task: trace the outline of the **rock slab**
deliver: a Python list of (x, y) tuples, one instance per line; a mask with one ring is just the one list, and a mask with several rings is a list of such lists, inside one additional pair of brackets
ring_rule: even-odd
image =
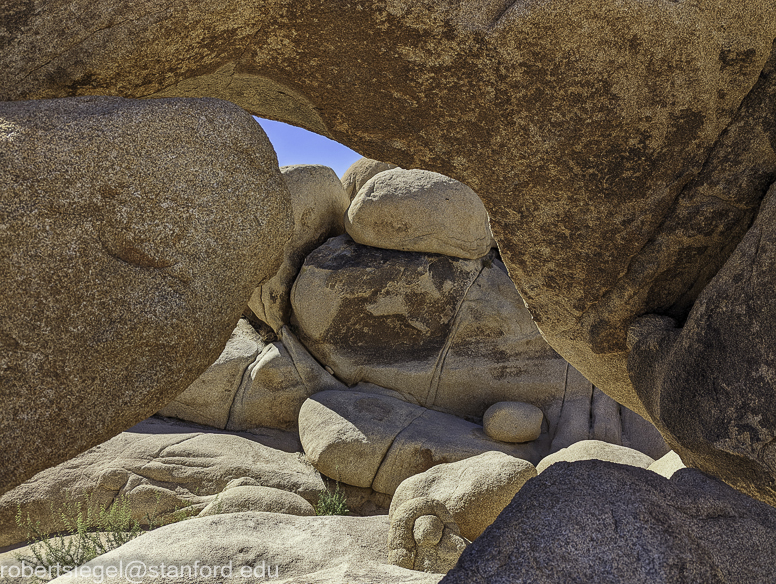
[[(173, 584), (207, 584), (217, 579), (246, 584), (264, 580), (286, 584), (312, 581), (306, 576), (329, 572), (334, 574), (322, 582), (343, 582), (335, 576), (352, 571), (376, 575), (385, 579), (372, 581), (435, 583), (439, 578), (418, 578), (415, 573), (388, 564), (387, 540), (389, 525), (386, 517), (345, 517), (339, 516), (305, 517), (263, 512), (246, 512), (198, 518), (166, 526), (147, 533), (116, 549), (85, 564), (90, 570), (89, 576), (63, 577), (53, 580), (57, 584), (85, 584), (93, 581), (91, 572), (102, 569), (107, 584), (126, 582), (125, 576), (109, 575), (108, 566), (124, 567), (133, 562), (147, 569), (133, 575), (135, 584), (149, 584), (160, 581), (150, 570), (166, 565), (164, 581)], [(222, 570), (232, 568), (229, 577)], [(218, 567), (218, 575), (212, 570)]]
[(307, 458), (319, 471), (331, 478), (359, 487), (371, 487), (377, 492), (392, 495), (404, 480), (439, 464), (459, 461), (491, 451), (503, 452), (514, 457), (537, 462), (549, 446), (549, 439), (526, 444), (509, 444), (492, 440), (484, 434), (481, 426), (454, 416), (420, 407), (390, 396), (352, 391), (328, 391), (317, 393), (304, 403), (300, 412), (299, 423), (300, 438)]
[(180, 423), (172, 423), (152, 418), (72, 459), (37, 474), (31, 479), (0, 497), (0, 547), (24, 541), (25, 533), (16, 526), (15, 517), (19, 508), (25, 517), (29, 514), (32, 520), (40, 523), (40, 532), (53, 533), (62, 529), (60, 518), (50, 510), (59, 508), (68, 500), (81, 501), (89, 494), (92, 505), (109, 507), (117, 498), (126, 498), (138, 521), (145, 522), (147, 514), (162, 519), (183, 508), (195, 514), (214, 501), (217, 495), (232, 485), (263, 486), (297, 495), (312, 505), (326, 489), (320, 474), (298, 453), (284, 452), (250, 437), (213, 431), (205, 432)]

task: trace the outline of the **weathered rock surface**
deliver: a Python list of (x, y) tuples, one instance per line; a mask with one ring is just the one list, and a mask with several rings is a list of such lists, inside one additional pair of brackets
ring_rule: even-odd
[(269, 141), (250, 116), (232, 104), (214, 100), (131, 101), (118, 98), (88, 97), (79, 99), (0, 103), (0, 208), (0, 282), (3, 293), (0, 304), (0, 400), (4, 405), (0, 418), (4, 447), (0, 453), (0, 492), (119, 433), (157, 411), (188, 386), (219, 357), (254, 286), (275, 272), (290, 226), (289, 197)]
[(502, 401), (524, 401), (543, 410), (552, 451), (594, 437), (620, 444), (628, 437), (629, 445), (659, 457), (668, 450), (657, 431), (606, 396), (559, 356), (543, 341), (520, 297), (494, 253), (478, 260), (454, 259), (446, 256), (377, 249), (355, 243), (344, 235), (329, 241), (309, 255), (292, 290), (293, 320), (298, 326), (300, 339), (320, 362), (330, 367), (347, 385), (364, 381), (395, 390), (408, 401), (461, 416), (480, 418), (489, 406)]
[(647, 467), (648, 470), (655, 472), (660, 475), (670, 479), (676, 471), (686, 467), (679, 456), (673, 451), (671, 451)]
[[(379, 565), (388, 564), (387, 541), (389, 526), (387, 517), (364, 518), (335, 516), (303, 517), (273, 513), (247, 512), (198, 518), (166, 526), (143, 535), (125, 545), (86, 564), (91, 570), (101, 566), (107, 583), (127, 582), (124, 577), (111, 577), (107, 566), (125, 567), (131, 562), (142, 562), (149, 570), (135, 575), (133, 581), (142, 584), (158, 581), (151, 573), (150, 568), (166, 565), (164, 581), (178, 584), (205, 583), (222, 577), (221, 567), (232, 567), (230, 581), (246, 583), (264, 579), (284, 583), (306, 581), (304, 575), (333, 569), (352, 570), (359, 565), (361, 570), (383, 572)], [(416, 578), (411, 571), (397, 569), (386, 570), (386, 574), (395, 576), (395, 582), (435, 582)], [(219, 567), (219, 575), (200, 570), (190, 577), (181, 567), (194, 566), (196, 561), (198, 566)], [(57, 584), (68, 582), (92, 582), (91, 577), (83, 577), (54, 579)], [(249, 565), (252, 569), (247, 577), (240, 570)], [(260, 575), (263, 566), (264, 576)]]
[(138, 520), (144, 521), (147, 513), (163, 518), (178, 508), (198, 512), (211, 502), (234, 479), (253, 479), (246, 484), (270, 487), (297, 494), (310, 503), (315, 503), (326, 488), (320, 475), (298, 453), (287, 453), (264, 445), (245, 436), (216, 432), (192, 431), (192, 427), (151, 419), (66, 462), (37, 474), (30, 480), (0, 497), (0, 547), (23, 541), (25, 534), (16, 528), (15, 517), (19, 504), (24, 517), (28, 512), (34, 521), (40, 520), (42, 532), (54, 532), (61, 528), (59, 517), (51, 515), (51, 503), (56, 510), (68, 498), (79, 501), (90, 492), (92, 504), (109, 506), (117, 497), (125, 497)]
[(299, 327), (300, 340), (319, 361), (331, 367), (337, 376), (349, 385), (364, 381), (416, 396), (422, 405), (432, 405), (427, 402), (437, 362), (455, 323), (457, 308), (468, 289), (483, 269), (483, 260), (462, 260), (443, 256), (384, 250), (357, 244), (346, 235), (330, 240), (308, 256), (292, 291), (293, 320)]
[(541, 405), (563, 394), (567, 365), (542, 339), (501, 264), (490, 255), (476, 260), (455, 259), (445, 256), (376, 249), (355, 243), (344, 235), (329, 241), (309, 255), (292, 291), (293, 317), (299, 328), (300, 339), (319, 361), (331, 367), (339, 379), (350, 385), (363, 381), (396, 390), (425, 407), (435, 407), (461, 415), (481, 416), (489, 405), (509, 396)]
[(368, 181), (359, 191), (348, 208), (345, 217), (345, 229), (356, 243), (380, 248), (428, 253), (436, 253), (467, 259), (476, 259), (488, 254), (492, 242), (487, 211), (476, 193), (464, 184), (441, 174), (422, 170), (393, 169), (380, 173)]
[(561, 462), (573, 462), (592, 459), (632, 466), (646, 469), (656, 461), (643, 453), (629, 448), (595, 440), (584, 440), (558, 451), (542, 459), (536, 467), (537, 472), (541, 473), (552, 465)]
[(528, 442), (536, 439), (540, 436), (543, 419), (543, 411), (537, 407), (523, 402), (498, 402), (487, 409), (483, 417), (483, 428), (486, 434), (495, 440), (514, 443)]
[(682, 328), (676, 328), (671, 318), (648, 316), (636, 321), (631, 330), (630, 340), (633, 346), (629, 360), (629, 370), (636, 390), (673, 448), (689, 466), (710, 472), (750, 495), (776, 505), (776, 487), (772, 477), (776, 475), (776, 404), (773, 399), (776, 382), (776, 202), (776, 189), (773, 185), (754, 223), (725, 265), (703, 291)]
[(240, 319), (219, 358), (182, 393), (160, 411), (161, 415), (177, 418), (222, 429), (226, 428), (230, 415), (230, 409), (236, 393), (243, 379), (244, 372), (264, 347), (264, 342), (246, 319)]
[(248, 304), (258, 318), (269, 325), (277, 332), (282, 326), (287, 324), (291, 309), (289, 295), (295, 278), (307, 255), (329, 238), (344, 233), (343, 216), (351, 202), (333, 169), (320, 165), (291, 165), (280, 169), (291, 196), (291, 204), (294, 220), (293, 234), (283, 249), (283, 262), (275, 275), (255, 289)]
[(453, 567), (469, 542), (460, 536), (460, 531), (451, 514), (441, 502), (427, 497), (409, 499), (396, 508), (391, 520), (388, 540), (389, 560), (399, 567), (427, 572), (445, 573)]
[[(627, 376), (626, 329), (637, 314), (667, 313), (684, 320), (695, 299), (741, 239), (776, 172), (773, 67), (765, 64), (776, 37), (776, 7), (771, 0), (740, 0), (724, 3), (594, 1), (537, 3), (398, 1), (310, 9), (307, 3), (288, 4), (228, 2), (216, 8), (201, 3), (182, 11), (170, 4), (94, 3), (81, 9), (57, 0), (39, 8), (17, 0), (8, 5), (0, 45), (0, 99), (26, 99), (99, 93), (130, 96), (214, 96), (229, 99), (253, 113), (289, 121), (330, 136), (375, 159), (440, 172), (468, 184), (483, 200), (506, 265), (549, 343), (605, 392), (639, 413), (647, 415)], [(772, 480), (772, 470), (754, 455), (744, 454), (749, 470), (744, 482)]]
[(324, 369), (307, 351), (286, 326), (280, 329), (281, 341), (269, 344), (253, 363), (248, 368), (232, 404), (227, 429), (237, 431), (260, 427), (288, 429), (296, 427), (301, 406), (308, 397), (320, 391), (345, 389), (344, 385)]
[(265, 345), (262, 339), (245, 320), (241, 320), (218, 361), (172, 402), (158, 413), (164, 415), (232, 431), (266, 431), (270, 429), (291, 429), (296, 427), (300, 408), (305, 399), (318, 391), (331, 390), (345, 390), (345, 386), (324, 369), (306, 350), (287, 327), (280, 328), (280, 340)]
[(549, 437), (526, 444), (508, 444), (492, 440), (485, 435), (480, 426), (448, 414), (426, 409), (389, 396), (351, 391), (328, 391), (315, 394), (303, 404), (299, 418), (300, 437), (307, 459), (321, 472), (331, 478), (359, 487), (370, 487), (378, 492), (392, 495), (403, 481), (438, 464), (458, 461), (490, 451), (504, 452), (515, 457), (537, 462), (549, 447)]
[(198, 514), (198, 518), (211, 515), (243, 512), (248, 511), (260, 512), (281, 513), (300, 516), (315, 516), (315, 511), (312, 505), (298, 494), (270, 487), (247, 485), (243, 485), (226, 488)]
[(358, 160), (349, 167), (343, 175), (341, 181), (350, 201), (352, 201), (366, 183), (377, 174), (396, 168), (396, 165), (375, 160), (364, 157)]
[(399, 485), (392, 499), (389, 514), (390, 519), (404, 503), (412, 499), (425, 497), (440, 501), (451, 514), (463, 537), (473, 542), (491, 524), (526, 482), (537, 475), (535, 467), (528, 462), (500, 452), (487, 452), (458, 462), (438, 465), (422, 473), (409, 477)]
[(550, 584), (594, 582), (604, 584), (669, 584), (770, 582), (773, 578), (773, 559), (776, 552), (776, 510), (731, 488), (720, 481), (693, 469), (680, 470), (670, 480), (644, 469), (598, 461), (556, 464), (525, 485), (491, 527), (464, 552), (457, 566), (442, 580), (447, 584), (502, 584), (520, 582)]

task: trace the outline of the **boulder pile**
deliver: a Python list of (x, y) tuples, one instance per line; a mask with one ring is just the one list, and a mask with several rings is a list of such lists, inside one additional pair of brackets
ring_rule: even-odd
[[(322, 496), (341, 488), (354, 512), (389, 515), (382, 529), (384, 562), (416, 570), (444, 572), (453, 566), (468, 543), (477, 539), (537, 471), (579, 445), (600, 444), (589, 457), (615, 450), (623, 460), (643, 459), (645, 467), (668, 451), (654, 427), (603, 394), (545, 343), (507, 274), (489, 233), (487, 213), (469, 188), (439, 174), (393, 168), (369, 177), (351, 202), (331, 170), (320, 166), (282, 167), (296, 226), (284, 249), (284, 264), (254, 292), (245, 317), (238, 322), (219, 359), (152, 419), (59, 466), (47, 470), (0, 498), (1, 547), (23, 541), (24, 534), (14, 520), (17, 509), (39, 521), (43, 531), (55, 532), (62, 523), (47, 502), (82, 501), (95, 506), (128, 500), (137, 519), (189, 515), (234, 517), (236, 530), (242, 529), (244, 513), (310, 517)], [(404, 216), (407, 238), (376, 237), (366, 246), (361, 220), (375, 233), (382, 218), (397, 218), (407, 196), (420, 205), (426, 196), (437, 205), (427, 217), (416, 211)], [(372, 172), (381, 165), (360, 161), (352, 174), (365, 166)], [(455, 237), (463, 224), (469, 236)]]
[[(508, 276), (490, 235), (488, 215), (475, 193), (465, 185), (436, 173), (381, 166), (374, 161), (360, 160), (345, 174), (346, 187), (359, 175), (365, 181), (349, 205), (345, 190), (325, 167), (285, 166), (280, 171), (288, 183), (297, 233), (284, 248), (287, 260), (271, 281), (276, 304), (270, 324), (279, 337), (258, 351), (246, 345), (243, 354), (254, 361), (223, 373), (230, 378), (215, 384), (204, 377), (160, 413), (236, 431), (262, 427), (297, 430), (308, 458), (323, 474), (347, 484), (391, 495), (402, 481), (437, 464), (450, 463), (490, 451), (502, 451), (537, 465), (547, 455), (584, 440), (597, 440), (640, 450), (655, 460), (668, 450), (653, 426), (604, 395), (547, 345)], [(242, 320), (223, 356), (206, 375), (216, 375), (221, 362), (235, 357), (249, 324)], [(218, 406), (193, 407), (207, 383)], [(186, 412), (210, 408), (229, 413), (212, 421)], [(263, 318), (270, 309), (267, 303), (254, 307), (252, 318)], [(255, 292), (253, 298), (265, 297), (266, 287)], [(312, 225), (327, 225), (326, 229), (308, 229)]]

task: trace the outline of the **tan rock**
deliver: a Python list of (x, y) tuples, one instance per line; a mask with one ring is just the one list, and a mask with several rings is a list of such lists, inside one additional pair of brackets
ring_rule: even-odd
[(290, 192), (294, 223), (293, 234), (283, 249), (283, 262), (276, 274), (254, 290), (248, 305), (258, 318), (270, 325), (276, 332), (287, 323), (291, 309), (289, 295), (295, 278), (307, 255), (329, 238), (344, 233), (343, 216), (351, 202), (333, 169), (320, 165), (293, 165), (281, 167), (281, 172)]
[(40, 471), (75, 456), (153, 414), (193, 383), (221, 354), (255, 285), (274, 273), (291, 226), (288, 192), (279, 172), (273, 148), (252, 117), (231, 103), (214, 100), (128, 100), (110, 97), (87, 97), (74, 99), (0, 103), (0, 139), (5, 145), (0, 156), (0, 249), (0, 278), (2, 321), (0, 336), (0, 395), (5, 405), (0, 416), (4, 447), (0, 453), (0, 494)]
[(398, 167), (395, 165), (367, 158), (361, 158), (351, 165), (345, 172), (342, 177), (342, 184), (351, 202), (354, 199), (364, 185), (375, 175)]
[(486, 410), (483, 420), (483, 428), (486, 434), (495, 440), (515, 443), (528, 442), (536, 439), (540, 436), (543, 417), (543, 411), (535, 406), (521, 402), (498, 402)]
[[(462, 416), (480, 418), (492, 404), (504, 401), (521, 401), (539, 408), (547, 421), (546, 436), (553, 442), (549, 451), (533, 453), (537, 461), (550, 452), (596, 436), (621, 444), (624, 430), (635, 448), (646, 447), (651, 455), (662, 456), (668, 449), (657, 431), (646, 423), (642, 425), (610, 398), (598, 390), (595, 402), (593, 385), (546, 344), (495, 253), (480, 260), (460, 260), (437, 255), (381, 250), (357, 244), (345, 236), (328, 241), (308, 257), (292, 291), (293, 319), (298, 324), (300, 339), (314, 356), (347, 384), (366, 382), (399, 392), (406, 401)], [(640, 440), (642, 433), (650, 439)]]
[(540, 473), (550, 466), (558, 462), (574, 462), (586, 460), (600, 460), (647, 469), (655, 460), (640, 452), (626, 447), (593, 440), (584, 440), (556, 452), (544, 458), (536, 467), (537, 472)]
[(386, 453), (398, 434), (424, 412), (423, 408), (390, 397), (347, 391), (327, 391), (315, 395), (303, 403), (299, 416), (299, 434), (308, 461), (325, 475), (353, 486), (370, 487)]
[[(88, 584), (96, 571), (102, 573), (106, 584), (127, 584), (123, 573), (118, 577), (119, 566), (125, 568), (132, 562), (159, 569), (166, 565), (164, 581), (173, 584), (205, 584), (216, 579), (242, 584), (264, 580), (285, 584), (312, 582), (329, 583), (363, 581), (348, 579), (350, 573), (372, 575), (374, 582), (420, 583), (427, 584), (436, 580), (416, 577), (416, 573), (389, 565), (387, 543), (389, 524), (387, 517), (348, 517), (338, 516), (300, 517), (286, 514), (259, 512), (244, 512), (198, 518), (166, 526), (147, 533), (123, 546), (87, 563), (88, 573), (81, 572), (75, 577), (55, 579), (56, 584)], [(150, 570), (135, 574), (133, 580), (137, 584), (149, 584), (160, 581)]]
[(527, 401), (541, 407), (562, 399), (568, 364), (543, 341), (501, 263), (489, 256), (480, 260), (453, 259), (444, 256), (381, 250), (357, 244), (345, 236), (331, 240), (309, 255), (291, 293), (295, 321), (299, 326), (300, 339), (318, 360), (331, 368), (348, 385), (363, 381), (394, 390), (425, 407), (434, 407), (460, 415), (481, 416), (492, 403), (507, 400)]
[(438, 465), (424, 472), (405, 479), (395, 491), (390, 508), (389, 517), (393, 518), (394, 513), (407, 501), (420, 497), (427, 497), (441, 502), (451, 514), (463, 537), (473, 542), (491, 524), (526, 482), (537, 475), (536, 469), (528, 462), (503, 453), (491, 451), (458, 462)]
[(469, 542), (461, 537), (459, 529), (450, 513), (441, 502), (428, 497), (418, 497), (406, 501), (396, 509), (392, 516), (388, 540), (389, 556), (391, 563), (404, 568), (430, 572), (445, 573), (453, 568)]
[(247, 484), (273, 488), (297, 494), (310, 503), (315, 503), (326, 488), (318, 472), (307, 463), (300, 454), (283, 452), (262, 444), (255, 439), (215, 431), (203, 432), (181, 423), (173, 423), (152, 418), (100, 445), (56, 467), (43, 471), (28, 481), (0, 497), (0, 547), (24, 541), (25, 533), (17, 528), (15, 518), (19, 505), (24, 517), (29, 513), (32, 521), (40, 521), (41, 532), (49, 533), (61, 530), (61, 521), (56, 512), (67, 500), (80, 501), (88, 494), (92, 504), (109, 506), (118, 498), (126, 498), (136, 519), (144, 523), (148, 514), (162, 520), (180, 510), (196, 515), (230, 484)]
[(394, 494), (399, 485), (408, 477), (421, 473), (438, 464), (456, 462), (491, 451), (498, 451), (536, 464), (549, 449), (549, 437), (546, 433), (533, 442), (522, 444), (510, 444), (493, 440), (484, 433), (482, 426), (451, 415), (431, 410), (427, 410), (396, 437), (386, 455), (372, 484), (372, 488), (379, 492)]
[(312, 505), (302, 497), (294, 493), (270, 487), (243, 485), (225, 489), (199, 513), (197, 517), (202, 517), (219, 514), (236, 513), (247, 511), (279, 513), (301, 516), (315, 516), (315, 511)]
[(430, 384), (428, 396), (422, 404), (459, 415), (482, 417), (489, 406), (502, 401), (519, 401), (532, 404), (542, 409), (550, 425), (549, 432), (555, 435), (561, 405), (567, 395), (577, 390), (577, 386), (589, 386), (590, 382), (571, 368), (543, 339), (523, 301), (509, 277), (503, 264), (492, 254), (485, 259), (481, 272), (467, 290), (457, 310), (453, 334), (449, 335), (444, 351), (440, 351), (439, 365), (435, 372), (435, 383)]
[(345, 235), (328, 241), (308, 256), (292, 291), (293, 320), (299, 327), (300, 340), (320, 362), (332, 368), (338, 378), (351, 386), (362, 380), (425, 399), (434, 377), (434, 367), (452, 329), (457, 306), (468, 288), (482, 269), (482, 261), (456, 259), (438, 255), (428, 255), (378, 249), (357, 244)]
[(673, 451), (671, 451), (648, 466), (647, 469), (657, 473), (666, 478), (670, 479), (676, 471), (686, 467), (677, 453)]
[(270, 343), (246, 370), (231, 406), (227, 428), (233, 431), (247, 430), (257, 428), (274, 428), (283, 429), (296, 428), (300, 407), (309, 396), (320, 391), (345, 389), (344, 385), (325, 370), (306, 350), (287, 327), (281, 327), (281, 341)]
[(464, 184), (440, 174), (422, 170), (406, 170), (398, 168), (379, 173), (367, 182), (352, 201), (345, 217), (345, 230), (358, 243), (380, 248), (441, 254), (468, 259), (476, 259), (487, 254), (491, 247), (492, 238), (489, 228), (488, 214), (477, 194)]
[(263, 340), (246, 319), (240, 319), (220, 357), (193, 383), (181, 394), (161, 410), (159, 414), (210, 426), (222, 429), (226, 428), (235, 395), (242, 382), (245, 371), (264, 346)]
[[(643, 418), (615, 401), (589, 382), (574, 367), (569, 367), (564, 398), (560, 405), (560, 411), (550, 451), (554, 453), (575, 443), (586, 440), (596, 440), (637, 450), (656, 460), (670, 450), (657, 429)], [(553, 404), (553, 413), (558, 405)]]
[(403, 481), (438, 464), (458, 461), (490, 451), (501, 451), (518, 458), (538, 462), (549, 449), (549, 438), (545, 433), (544, 438), (528, 444), (508, 444), (492, 440), (485, 435), (481, 426), (448, 414), (426, 409), (386, 395), (370, 394), (353, 391), (329, 391), (316, 394), (305, 402), (300, 412), (299, 427), (300, 436), (307, 458), (321, 473), (350, 485), (369, 487), (380, 493), (392, 495)]

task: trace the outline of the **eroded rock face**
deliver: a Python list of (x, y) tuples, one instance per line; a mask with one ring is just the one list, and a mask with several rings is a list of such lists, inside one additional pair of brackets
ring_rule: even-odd
[(261, 337), (245, 319), (240, 319), (219, 358), (199, 377), (170, 403), (159, 411), (160, 415), (173, 417), (222, 429), (226, 429), (235, 395), (240, 387), (245, 371), (265, 346)]
[(565, 389), (568, 364), (544, 342), (504, 269), (493, 253), (473, 261), (439, 255), (385, 250), (357, 244), (345, 235), (328, 241), (308, 256), (292, 291), (293, 323), (298, 324), (300, 339), (320, 362), (331, 367), (337, 376), (350, 386), (362, 380), (395, 390), (424, 407), (435, 407), (462, 416), (481, 416), (491, 404), (508, 398), (542, 405), (558, 399)]
[(306, 350), (286, 326), (280, 329), (281, 340), (268, 345), (241, 377), (242, 381), (231, 405), (227, 429), (240, 431), (259, 427), (285, 429), (295, 428), (301, 406), (308, 397), (319, 391), (345, 389), (344, 385), (325, 370)]
[(47, 469), (0, 497), (0, 547), (24, 541), (27, 533), (16, 525), (15, 518), (19, 507), (24, 517), (29, 515), (43, 533), (54, 533), (63, 529), (61, 518), (50, 510), (60, 508), (68, 501), (82, 501), (88, 495), (96, 510), (101, 505), (108, 507), (118, 498), (125, 498), (138, 521), (147, 522), (147, 515), (165, 520), (177, 511), (195, 514), (214, 501), (220, 492), (241, 486), (267, 487), (293, 493), (313, 505), (326, 489), (320, 474), (301, 458), (301, 454), (282, 451), (262, 443), (261, 439), (213, 431), (205, 432), (182, 424), (166, 422), (152, 418), (92, 449), (55, 467)]
[(509, 444), (495, 441), (487, 437), (480, 426), (448, 414), (426, 409), (389, 396), (352, 391), (326, 391), (314, 395), (303, 404), (299, 417), (300, 439), (307, 458), (319, 471), (331, 478), (359, 487), (370, 487), (378, 492), (392, 495), (404, 480), (439, 464), (459, 461), (491, 451), (499, 451), (527, 461), (537, 462), (549, 451), (550, 440), (546, 434), (540, 439), (528, 444)]
[(135, 101), (117, 98), (87, 97), (79, 99), (0, 103), (0, 249), (0, 311), (0, 398), (4, 405), (0, 418), (4, 447), (0, 455), (0, 493), (5, 491), (37, 472), (82, 452), (153, 414), (192, 383), (220, 355), (255, 285), (275, 272), (291, 226), (289, 198), (270, 143), (249, 115), (230, 103), (214, 100)]
[(555, 464), (523, 487), (510, 504), (485, 533), (464, 552), (458, 564), (443, 580), (446, 584), (472, 584), (522, 582), (557, 584), (572, 582), (593, 582), (610, 584), (690, 584), (698, 582), (768, 582), (773, 576), (773, 555), (776, 551), (776, 510), (733, 489), (716, 479), (694, 469), (678, 470), (670, 480), (644, 469), (598, 461)]
[(637, 391), (668, 441), (687, 465), (709, 471), (750, 495), (776, 505), (776, 451), (773, 446), (776, 432), (776, 319), (776, 190), (775, 185), (770, 190), (753, 225), (727, 262), (699, 297), (683, 327), (677, 328), (673, 320), (665, 317), (646, 316), (636, 321), (631, 330), (632, 351), (629, 360), (629, 370)]
[(320, 362), (330, 367), (344, 383), (367, 382), (398, 391), (408, 402), (478, 420), (492, 404), (504, 401), (523, 401), (541, 409), (546, 425), (539, 418), (538, 427), (548, 442), (540, 447), (541, 456), (581, 440), (598, 439), (639, 449), (657, 458), (668, 450), (655, 429), (601, 392), (557, 354), (543, 340), (495, 252), (474, 261), (437, 255), (383, 250), (357, 244), (345, 235), (329, 241), (309, 255), (292, 290), (293, 321), (297, 324), (301, 341)]

